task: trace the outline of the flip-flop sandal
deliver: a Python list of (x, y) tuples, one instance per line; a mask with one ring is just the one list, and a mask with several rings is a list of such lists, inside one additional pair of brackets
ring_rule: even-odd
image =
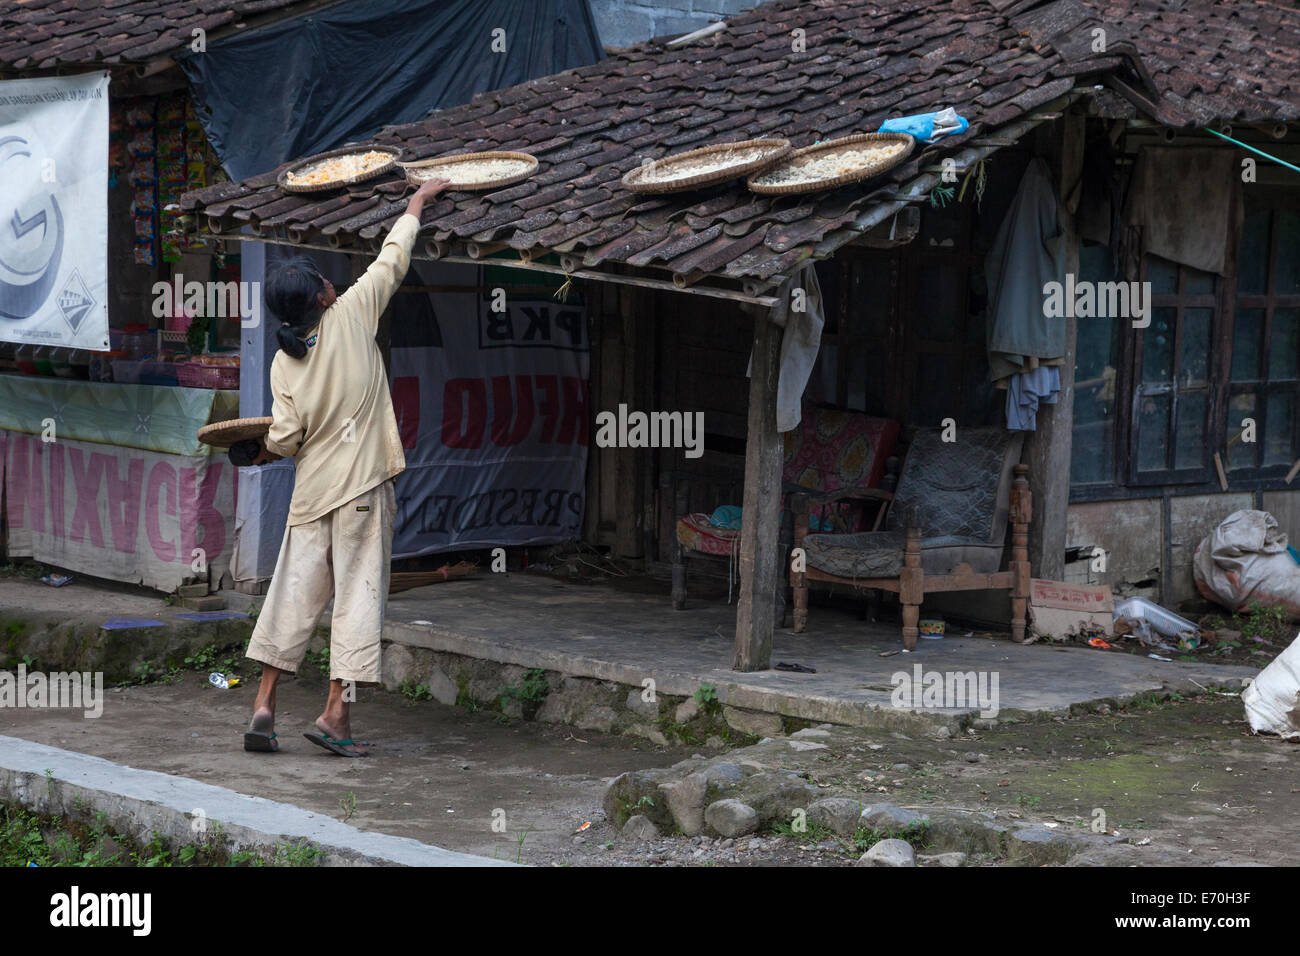
[(775, 666), (775, 670), (803, 673), (817, 673), (817, 669), (797, 663), (778, 662)]
[(278, 744), (275, 743), (276, 733), (267, 734), (259, 731), (248, 730), (244, 735), (244, 751), (271, 753), (278, 752)]
[(339, 756), (353, 758), (366, 756), (368, 755), (343, 749), (349, 745), (354, 745), (355, 741), (351, 739), (336, 739), (321, 731), (320, 733), (304, 733), (305, 738), (321, 747)]

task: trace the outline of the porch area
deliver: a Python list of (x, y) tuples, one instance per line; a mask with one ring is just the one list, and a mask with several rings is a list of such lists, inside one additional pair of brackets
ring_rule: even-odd
[[(1002, 720), (1021, 720), (1153, 692), (1199, 693), (1212, 686), (1235, 686), (1256, 672), (1249, 667), (1154, 661), (1145, 657), (1085, 648), (1013, 644), (1007, 632), (972, 631), (951, 625), (943, 640), (921, 640), (915, 652), (903, 653), (899, 622), (886, 611), (879, 623), (866, 622), (850, 605), (815, 605), (806, 634), (777, 626), (773, 638), (772, 663), (795, 663), (816, 669), (816, 673), (763, 670), (740, 672), (732, 669), (737, 609), (723, 598), (694, 599), (689, 611), (672, 611), (667, 584), (647, 577), (627, 577), (613, 582), (575, 583), (534, 571), (485, 575), (391, 595), (388, 605), (385, 655), (416, 649), (626, 686), (630, 708), (652, 679), (656, 696), (690, 699), (705, 684), (712, 685), (721, 706), (782, 719), (916, 732), (961, 727), (981, 717), (977, 700), (963, 707), (927, 707), (919, 687), (896, 707), (893, 700), (900, 672), (914, 681), (918, 665), (923, 673), (983, 675)], [(621, 687), (605, 701), (620, 700)]]

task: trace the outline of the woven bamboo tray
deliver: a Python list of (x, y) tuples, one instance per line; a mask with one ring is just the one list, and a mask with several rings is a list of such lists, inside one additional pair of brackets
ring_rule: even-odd
[[(623, 176), (622, 184), (635, 193), (671, 193), (696, 189), (755, 173), (778, 161), (791, 152), (790, 142), (784, 139), (756, 139), (716, 145), (687, 151), (634, 168)], [(748, 161), (723, 165), (696, 175), (666, 180), (657, 178), (672, 172), (674, 167), (697, 165), (702, 158), (754, 149), (762, 150), (761, 155)], [(646, 178), (652, 170), (656, 178)]]
[(205, 425), (198, 429), (197, 437), (200, 442), (219, 448), (227, 448), (242, 440), (259, 439), (267, 434), (274, 418), (270, 416), (226, 420)]
[[(277, 178), (277, 184), (282, 191), (294, 193), (306, 193), (330, 191), (369, 180), (387, 173), (395, 167), (397, 157), (402, 154), (399, 148), (388, 146), (351, 146), (325, 152), (309, 157), (282, 171)], [(324, 160), (348, 155), (363, 154), (369, 152), (380, 152), (389, 154), (392, 159), (388, 162), (366, 172), (327, 183), (306, 185), (289, 183), (288, 176), (289, 172), (298, 173)]]
[[(903, 133), (867, 133), (844, 137), (796, 150), (781, 160), (750, 176), (746, 183), (752, 192), (764, 195), (790, 195), (829, 189), (864, 180), (879, 175), (900, 164), (910, 155), (915, 146), (915, 138)], [(810, 158), (858, 148), (864, 145), (878, 146), (889, 143), (901, 143), (904, 149), (894, 155), (841, 175), (805, 181), (773, 182), (768, 179), (774, 174), (796, 166)]]
[[(534, 174), (538, 167), (538, 160), (532, 154), (504, 151), (483, 152), (454, 155), (399, 164), (405, 172), (408, 182), (418, 186), (429, 179), (438, 178), (450, 178), (449, 190), (468, 191), (481, 191), (499, 188), (521, 182)], [(515, 160), (525, 163), (526, 167), (517, 173), (479, 182), (458, 182), (451, 176), (440, 176), (438, 167), (477, 161), (488, 161), (492, 160)]]

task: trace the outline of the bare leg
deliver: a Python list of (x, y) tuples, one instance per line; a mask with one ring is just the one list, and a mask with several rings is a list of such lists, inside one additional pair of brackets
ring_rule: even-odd
[[(270, 665), (264, 664), (259, 688), (254, 703), (254, 712), (249, 729), (260, 733), (271, 734), (274, 729), (277, 684), (282, 671)], [(278, 744), (272, 739), (271, 748), (278, 751)]]
[[(330, 688), (324, 712), (315, 722), (317, 727), (334, 739), (341, 740), (351, 739), (352, 735), (350, 724), (350, 705), (344, 698), (344, 681), (340, 679), (331, 679)], [(366, 749), (357, 745), (344, 745), (343, 749), (361, 755), (366, 754)]]

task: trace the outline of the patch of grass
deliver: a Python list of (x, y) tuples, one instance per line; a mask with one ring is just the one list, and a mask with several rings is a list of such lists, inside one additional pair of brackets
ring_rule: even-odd
[(432, 693), (427, 685), (418, 683), (412, 679), (407, 679), (400, 684), (399, 689), (399, 694), (414, 702), (429, 700), (433, 699)]
[(338, 800), (339, 808), (343, 813), (342, 822), (347, 823), (355, 814), (357, 807), (357, 798), (354, 792), (349, 792)]
[(57, 570), (40, 562), (30, 561), (8, 562), (2, 569), (6, 574), (33, 579), (38, 579)]
[(326, 677), (329, 677), (330, 671), (330, 649), (327, 643), (320, 652), (316, 652), (308, 651), (305, 656), (305, 660), (307, 664), (317, 667), (321, 674)]
[(899, 839), (909, 843), (918, 851), (924, 849), (930, 841), (930, 821), (922, 820), (900, 828), (880, 830), (865, 826), (860, 826), (849, 841), (859, 853), (865, 852), (877, 843), (887, 839)]
[(718, 713), (721, 709), (715, 685), (708, 682), (703, 682), (693, 696), (703, 712), (710, 715)]
[[(159, 832), (152, 832), (148, 843), (140, 844), (111, 830), (104, 811), (97, 811), (89, 823), (31, 812), (20, 806), (0, 802), (0, 867), (16, 866), (26, 867), (29, 862), (44, 867), (134, 866), (138, 867), (274, 865), (279, 866), (316, 866), (324, 859), (324, 850), (304, 839), (291, 843), (279, 842), (271, 853), (256, 848), (231, 853), (220, 822), (212, 820), (200, 842), (175, 846)], [(74, 806), (85, 807), (84, 801), (74, 800)]]
[(1271, 643), (1288, 643), (1290, 626), (1287, 615), (1283, 609), (1278, 607), (1268, 607), (1257, 601), (1252, 601), (1248, 606), (1248, 614), (1241, 628), (1242, 637), (1261, 640)]
[(275, 858), (275, 866), (298, 867), (310, 867), (319, 865), (325, 854), (322, 848), (303, 838), (293, 843), (277, 843)]
[(532, 824), (521, 832), (518, 838), (518, 845), (516, 863), (522, 864), (522, 847), (527, 836), (533, 827)]
[(796, 829), (794, 822), (776, 824), (771, 827), (771, 832), (805, 844), (813, 844), (822, 842), (827, 839), (838, 839), (837, 835), (829, 828), (822, 824), (805, 821), (801, 828)]
[(200, 671), (211, 671), (216, 659), (218, 651), (215, 645), (210, 645), (190, 656), (184, 657), (184, 663), (192, 669)]
[(498, 699), (498, 706), (503, 712), (510, 704), (519, 703), (525, 719), (532, 719), (550, 692), (550, 687), (543, 670), (538, 668), (526, 670), (518, 682), (508, 684), (502, 690)]
[(1140, 711), (1149, 710), (1156, 710), (1171, 707), (1185, 699), (1184, 695), (1174, 691), (1168, 692), (1153, 691), (1137, 695), (1120, 709), (1127, 711), (1132, 710)]
[(176, 665), (168, 665), (163, 662), (158, 662), (148, 659), (132, 666), (131, 677), (118, 683), (119, 686), (142, 685), (157, 683), (174, 683), (180, 677), (180, 667)]
[(545, 672), (541, 669), (534, 668), (526, 671), (522, 676), (519, 682), (506, 685), (501, 692), (501, 700), (506, 701), (541, 701), (549, 694), (550, 688), (545, 676)]
[(38, 818), (22, 809), (0, 810), (0, 867), (25, 867), (29, 861), (41, 866), (51, 866), (51, 852), (41, 832)]

